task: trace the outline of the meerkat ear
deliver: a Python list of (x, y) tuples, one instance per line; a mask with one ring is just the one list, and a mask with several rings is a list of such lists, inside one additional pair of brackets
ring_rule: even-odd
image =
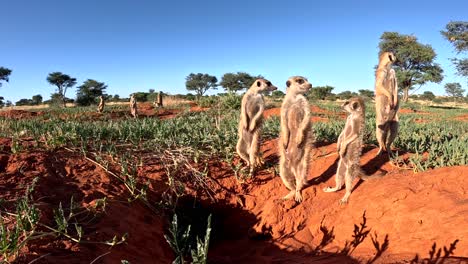
[(259, 81), (256, 82), (258, 88), (259, 87), (261, 86), (261, 82)]
[(286, 83), (286, 86), (289, 88), (291, 84), (292, 83), (288, 80)]

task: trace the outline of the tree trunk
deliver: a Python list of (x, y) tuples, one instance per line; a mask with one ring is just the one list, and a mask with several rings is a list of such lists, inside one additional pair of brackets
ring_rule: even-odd
[(403, 91), (403, 100), (402, 98), (403, 102), (407, 103), (406, 102), (408, 101), (409, 93), (409, 88), (404, 88)]
[(65, 96), (64, 95), (60, 96), (62, 97), (62, 103), (64, 108), (66, 108), (66, 103)]

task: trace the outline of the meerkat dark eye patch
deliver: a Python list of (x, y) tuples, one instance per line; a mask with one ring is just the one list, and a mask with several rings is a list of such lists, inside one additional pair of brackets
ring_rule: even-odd
[(352, 108), (355, 110), (357, 110), (359, 106), (360, 105), (356, 102), (352, 104)]
[(272, 86), (272, 83), (268, 81), (266, 84), (268, 85), (266, 86)]
[(297, 83), (299, 84), (303, 84), (304, 82), (304, 80), (302, 79), (297, 79)]
[(393, 63), (394, 59), (394, 55), (393, 57), (390, 53), (388, 56), (390, 61), (392, 61)]
[(289, 87), (290, 87), (291, 82), (289, 80), (286, 82), (286, 86)]
[(257, 81), (256, 85), (257, 83), (257, 87), (260, 87), (261, 86), (261, 82), (259, 81)]

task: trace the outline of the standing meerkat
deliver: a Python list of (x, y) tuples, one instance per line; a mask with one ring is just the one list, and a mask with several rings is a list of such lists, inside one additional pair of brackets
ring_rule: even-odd
[(391, 67), (396, 59), (393, 53), (389, 52), (383, 52), (379, 58), (379, 64), (375, 74), (376, 75), (375, 86), (376, 123), (376, 136), (379, 146), (379, 150), (378, 155), (385, 151), (390, 154), (391, 150), (390, 147), (397, 135), (398, 131), (399, 121), (397, 113), (399, 108), (398, 89), (398, 85), (395, 72)]
[(323, 189), (326, 192), (335, 192), (341, 189), (344, 183), (346, 186), (346, 192), (344, 196), (340, 201), (341, 204), (347, 203), (352, 190), (352, 183), (356, 176), (365, 179), (365, 175), (362, 170), (359, 163), (363, 144), (363, 137), (365, 126), (365, 105), (363, 99), (359, 97), (354, 97), (343, 103), (342, 107), (344, 111), (348, 112), (348, 115), (345, 126), (338, 139), (337, 147), (340, 158), (335, 178), (336, 182), (336, 187), (327, 187)]
[(293, 198), (298, 202), (302, 202), (302, 189), (307, 183), (308, 166), (312, 141), (312, 129), (310, 119), (310, 109), (309, 104), (304, 94), (308, 92), (312, 87), (306, 78), (299, 76), (289, 77), (286, 83), (287, 88), (287, 92), (282, 104), (281, 111), (281, 130), (279, 146), (280, 158), (280, 175), (283, 182), (290, 191), (283, 199), (287, 200)]
[(103, 112), (105, 104), (103, 96), (99, 96), (99, 100), (100, 100), (98, 107), (98, 112), (101, 113)]
[(138, 117), (137, 106), (137, 102), (135, 97), (133, 93), (130, 98), (130, 112), (132, 117), (136, 118)]
[(252, 178), (256, 167), (261, 164), (261, 158), (259, 157), (259, 153), (261, 130), (263, 122), (263, 114), (265, 102), (264, 103), (263, 93), (273, 91), (277, 89), (271, 82), (265, 79), (257, 79), (245, 94), (242, 99), (241, 111), (238, 132), (238, 140), (236, 148), (238, 154), (246, 163), (250, 168), (249, 174)]
[(163, 106), (163, 95), (161, 91), (159, 91), (157, 95), (157, 98), (156, 105), (158, 108), (162, 108)]

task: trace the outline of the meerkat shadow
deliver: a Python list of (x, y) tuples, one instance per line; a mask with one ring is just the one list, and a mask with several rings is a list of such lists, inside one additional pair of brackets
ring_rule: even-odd
[(327, 181), (336, 174), (337, 169), (339, 160), (339, 157), (335, 159), (331, 166), (330, 165), (326, 171), (325, 171), (319, 176), (312, 179), (308, 180), (304, 189), (313, 185), (317, 185), (321, 183), (323, 183)]
[(381, 168), (385, 163), (390, 162), (390, 160), (389, 155), (385, 154), (379, 154), (381, 155), (377, 155), (366, 163), (366, 164), (362, 166), (362, 168), (366, 174), (371, 175), (377, 172), (378, 171), (382, 171)]

